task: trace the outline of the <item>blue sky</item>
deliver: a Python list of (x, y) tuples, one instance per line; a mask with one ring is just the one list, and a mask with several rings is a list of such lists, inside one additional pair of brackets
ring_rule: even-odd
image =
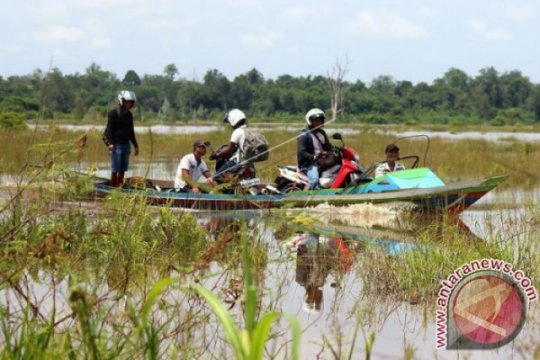
[(347, 80), (369, 82), (379, 75), (390, 75), (396, 80), (424, 81), (430, 83), (452, 67), (461, 69), (471, 76), (476, 76), (481, 68), (493, 66), (500, 72), (518, 70), (535, 82), (540, 84), (540, 2), (531, 0), (472, 0), (344, 1), (226, 0), (217, 1), (151, 0), (0, 0), (2, 11), (0, 15), (0, 76), (26, 75), (37, 69), (47, 71), (51, 63), (65, 74), (82, 73), (93, 62), (122, 79), (127, 70), (133, 69), (139, 74), (162, 74), (166, 64), (175, 63), (182, 78), (201, 79), (208, 69), (217, 69), (231, 79), (253, 68), (258, 69), (267, 79), (286, 74), (295, 76), (326, 75), (338, 60), (348, 63)]

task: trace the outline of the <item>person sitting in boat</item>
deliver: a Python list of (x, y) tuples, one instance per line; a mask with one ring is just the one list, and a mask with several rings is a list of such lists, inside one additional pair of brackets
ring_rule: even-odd
[(318, 108), (313, 108), (306, 113), (305, 118), (307, 124), (306, 128), (302, 129), (301, 133), (297, 141), (297, 158), (299, 170), (309, 178), (309, 183), (304, 190), (308, 190), (313, 189), (318, 186), (319, 178), (319, 172), (315, 162), (317, 155), (324, 151), (332, 150), (332, 146), (324, 129), (325, 116), (324, 111)]
[(175, 178), (175, 190), (181, 192), (186, 192), (201, 193), (198, 182), (202, 175), (207, 179), (210, 186), (215, 186), (216, 184), (206, 164), (202, 158), (206, 154), (206, 150), (210, 143), (202, 140), (198, 140), (193, 143), (193, 152), (182, 157), (178, 166)]
[(232, 127), (233, 131), (230, 138), (229, 144), (219, 149), (208, 158), (211, 160), (216, 160), (223, 159), (222, 164), (215, 170), (219, 174), (233, 167), (241, 161), (241, 156), (245, 139), (245, 130), (247, 127), (247, 118), (243, 111), (237, 109), (233, 109), (226, 114), (223, 120), (224, 123), (228, 123)]
[(385, 175), (386, 173), (404, 170), (405, 166), (401, 163), (397, 161), (399, 158), (399, 152), (400, 150), (398, 146), (394, 144), (388, 144), (385, 150), (386, 160), (377, 167), (375, 171), (375, 178)]

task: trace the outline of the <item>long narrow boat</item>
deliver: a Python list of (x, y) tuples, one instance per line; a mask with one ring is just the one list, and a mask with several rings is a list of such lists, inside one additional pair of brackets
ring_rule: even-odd
[(453, 214), (459, 214), (477, 201), (488, 192), (504, 181), (508, 176), (500, 176), (477, 181), (468, 181), (446, 184), (428, 168), (419, 168), (390, 173), (366, 183), (344, 189), (328, 189), (309, 191), (299, 191), (288, 193), (272, 193), (252, 195), (247, 190), (245, 194), (238, 193), (234, 194), (213, 193), (205, 194), (183, 193), (175, 192), (172, 188), (172, 182), (146, 179), (140, 186), (125, 186), (120, 189), (113, 188), (105, 178), (95, 181), (95, 188), (99, 194), (105, 195), (115, 191), (122, 191), (123, 193), (143, 196), (151, 204), (193, 209), (216, 210), (233, 210), (315, 206), (325, 203), (336, 206), (345, 206), (353, 204), (362, 204), (405, 203), (412, 204), (416, 210), (425, 213), (436, 213), (445, 212)]

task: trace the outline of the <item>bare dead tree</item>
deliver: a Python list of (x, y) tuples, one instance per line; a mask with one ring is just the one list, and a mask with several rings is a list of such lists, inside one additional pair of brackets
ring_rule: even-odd
[(332, 69), (327, 72), (327, 83), (329, 87), (331, 95), (331, 104), (332, 120), (335, 120), (338, 114), (342, 113), (343, 91), (343, 80), (349, 69), (350, 62), (347, 56), (342, 60), (337, 58), (335, 63)]

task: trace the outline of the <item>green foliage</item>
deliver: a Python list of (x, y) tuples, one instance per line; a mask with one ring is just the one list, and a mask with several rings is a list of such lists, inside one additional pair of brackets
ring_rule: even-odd
[[(209, 69), (200, 81), (178, 78), (178, 68), (172, 63), (165, 66), (162, 74), (139, 77), (135, 70), (128, 70), (121, 81), (114, 75), (92, 62), (84, 74), (66, 75), (56, 68), (45, 74), (39, 72), (25, 76), (14, 76), (0, 82), (0, 111), (16, 111), (32, 117), (40, 111), (44, 119), (73, 118), (79, 121), (92, 107), (101, 112), (114, 105), (117, 92), (123, 87), (135, 91), (138, 97), (138, 120), (203, 120), (220, 118), (227, 109), (238, 107), (245, 111), (249, 118), (263, 117), (267, 120), (280, 122), (284, 114), (299, 120), (310, 107), (330, 108), (331, 93), (324, 76), (294, 77), (290, 75), (281, 75), (275, 79), (267, 79), (256, 69), (251, 69), (230, 80), (217, 69)], [(470, 76), (461, 70), (452, 68), (431, 84), (423, 83), (414, 84), (409, 81), (398, 81), (387, 75), (378, 76), (368, 86), (360, 81), (343, 83), (343, 112), (339, 117), (372, 124), (402, 123), (404, 119), (417, 118), (419, 123), (447, 124), (457, 118), (468, 124), (478, 118), (496, 125), (526, 123), (540, 120), (540, 95), (539, 85), (531, 83), (528, 77), (515, 70), (501, 74), (491, 66), (480, 70), (477, 76)], [(97, 118), (87, 116), (86, 121), (99, 122)]]
[(22, 114), (14, 112), (0, 112), (0, 128), (16, 130), (22, 129), (26, 128), (26, 124), (24, 116)]

